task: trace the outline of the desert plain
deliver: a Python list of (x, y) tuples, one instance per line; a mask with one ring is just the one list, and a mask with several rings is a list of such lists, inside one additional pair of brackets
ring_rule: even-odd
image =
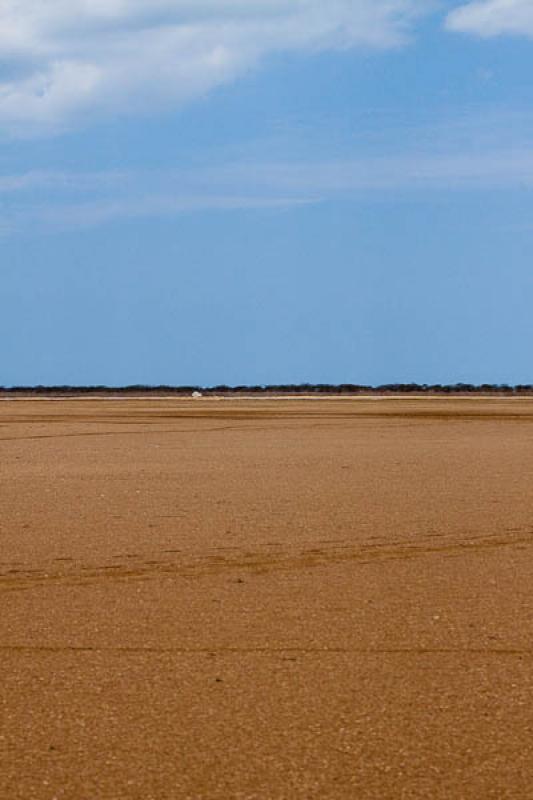
[(533, 797), (533, 398), (384, 398), (304, 399), (63, 399), (0, 400), (0, 800), (458, 800), (523, 800)]

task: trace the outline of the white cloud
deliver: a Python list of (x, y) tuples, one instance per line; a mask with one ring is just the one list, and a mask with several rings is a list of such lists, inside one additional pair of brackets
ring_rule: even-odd
[(474, 34), (484, 37), (490, 37), (507, 34), (533, 36), (533, 0), (478, 0), (464, 4), (450, 13), (447, 19), (447, 28), (454, 31)]
[(58, 129), (93, 113), (145, 112), (156, 107), (179, 105), (245, 73), (267, 55), (275, 52), (333, 49), (356, 47), (386, 48), (398, 46), (407, 39), (413, 20), (433, 6), (433, 0), (0, 0), (0, 127), (19, 134)]

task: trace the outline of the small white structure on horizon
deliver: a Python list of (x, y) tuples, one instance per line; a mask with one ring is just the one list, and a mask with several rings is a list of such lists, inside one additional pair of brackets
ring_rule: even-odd
[(197, 391), (195, 391), (192, 393), (192, 397), (195, 399), (201, 398), (203, 396), (201, 392)]

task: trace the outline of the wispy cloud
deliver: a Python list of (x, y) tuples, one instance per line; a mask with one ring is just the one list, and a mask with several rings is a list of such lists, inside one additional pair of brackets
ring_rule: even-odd
[(271, 209), (285, 209), (313, 202), (304, 198), (276, 196), (268, 197), (255, 196), (223, 195), (202, 196), (154, 195), (147, 194), (136, 198), (119, 197), (113, 200), (96, 200), (67, 205), (43, 206), (32, 207), (15, 215), (7, 229), (12, 233), (30, 221), (40, 229), (53, 232), (84, 229), (114, 222), (139, 219), (161, 218), (196, 212)]
[(436, 189), (510, 188), (514, 186), (533, 186), (533, 148), (516, 151), (496, 151), (478, 155), (471, 153), (415, 156), (407, 155), (310, 164), (274, 164), (239, 167), (235, 165), (229, 169), (233, 175), (240, 174), (257, 186), (280, 190), (300, 192), (310, 191), (324, 194), (388, 190), (409, 191)]
[(473, 2), (468, 2), (453, 10), (448, 16), (446, 25), (449, 30), (473, 34), (483, 37), (491, 37), (506, 34), (533, 36), (533, 3), (529, 0), (477, 0)]
[(116, 171), (98, 172), (80, 172), (42, 171), (36, 170), (16, 175), (0, 175), (0, 196), (7, 194), (21, 193), (28, 191), (42, 189), (49, 191), (73, 191), (77, 192), (116, 186), (128, 179), (128, 173)]
[(95, 114), (108, 115), (120, 112), (145, 113), (162, 106), (182, 104), (240, 76), (260, 62), (268, 54), (281, 51), (311, 51), (357, 47), (390, 48), (406, 42), (414, 20), (433, 6), (432, 0), (244, 0), (66, 0), (4, 0), (0, 4), (0, 49), (3, 58), (0, 73), (0, 128), (21, 135), (58, 130)]
[(290, 162), (281, 161), (229, 163), (211, 168), (87, 173), (35, 172), (0, 177), (0, 228), (2, 232), (55, 231), (91, 227), (122, 220), (173, 216), (185, 213), (250, 209), (284, 209), (336, 199), (389, 197), (392, 191), (398, 199), (411, 193), (436, 191), (505, 190), (517, 188), (533, 188), (533, 148), (523, 146), (481, 151), (423, 152), (326, 161)]

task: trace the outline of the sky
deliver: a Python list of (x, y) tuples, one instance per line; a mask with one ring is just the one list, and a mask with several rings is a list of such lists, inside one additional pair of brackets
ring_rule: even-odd
[(0, 385), (253, 384), (314, 382), (376, 384), (394, 382), (533, 383), (533, 2), (527, 0), (39, 0), (5, 0), (0, 5)]

